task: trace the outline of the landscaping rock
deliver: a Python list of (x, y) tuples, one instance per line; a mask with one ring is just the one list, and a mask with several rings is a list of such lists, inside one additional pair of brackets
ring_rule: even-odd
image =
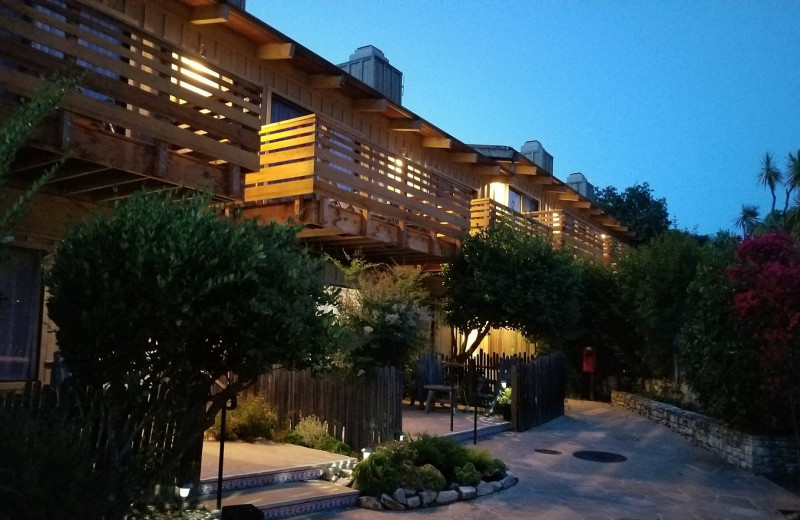
[(438, 493), (436, 500), (436, 504), (443, 505), (453, 503), (459, 499), (459, 495), (458, 491), (452, 490), (446, 490)]
[(502, 485), (503, 489), (507, 489), (514, 486), (518, 483), (518, 478), (514, 474), (509, 471), (506, 475), (506, 477), (501, 480), (500, 483)]
[(487, 495), (492, 494), (496, 490), (493, 484), (485, 481), (481, 481), (479, 485), (478, 485), (476, 489), (476, 493), (478, 497)]
[(422, 501), (422, 505), (426, 507), (435, 501), (437, 497), (437, 492), (431, 491), (422, 491), (419, 495)]
[(381, 497), (380, 500), (381, 505), (387, 509), (398, 511), (405, 510), (405, 506), (398, 502), (388, 495), (384, 493)]
[(407, 497), (407, 507), (410, 509), (415, 509), (420, 507), (421, 503), (421, 498), (418, 496)]
[(393, 493), (392, 497), (395, 501), (404, 506), (408, 505), (407, 504), (405, 489), (399, 488)]
[(469, 486), (460, 486), (457, 491), (459, 495), (460, 500), (469, 500), (473, 499), (477, 496), (477, 492), (475, 487)]
[(417, 495), (417, 491), (415, 489), (411, 489), (405, 488), (404, 491), (406, 497), (412, 497)]
[(494, 493), (503, 489), (503, 484), (499, 481), (493, 481), (488, 483), (492, 486)]
[(380, 502), (377, 498), (369, 496), (361, 496), (358, 500), (358, 506), (364, 508), (379, 511), (383, 509), (383, 508)]

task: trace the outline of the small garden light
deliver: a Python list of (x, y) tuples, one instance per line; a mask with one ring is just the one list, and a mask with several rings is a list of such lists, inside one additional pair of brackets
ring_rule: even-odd
[(370, 448), (362, 448), (361, 453), (362, 451), (362, 460), (366, 460), (368, 459), (371, 454), (372, 456), (373, 450)]
[(505, 390), (507, 386), (507, 382), (505, 380), (501, 380), (500, 382), (501, 388)]

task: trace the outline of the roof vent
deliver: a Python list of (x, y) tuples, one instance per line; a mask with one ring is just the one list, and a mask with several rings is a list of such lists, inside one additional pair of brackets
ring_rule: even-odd
[(403, 73), (396, 68), (390, 65), (383, 52), (375, 46), (368, 45), (359, 48), (350, 56), (349, 61), (338, 65), (339, 68), (347, 72), (376, 90), (395, 103), (401, 104), (403, 85)]
[(521, 149), (521, 153), (535, 164), (553, 176), (553, 156), (546, 151), (538, 140), (532, 140), (526, 142)]
[(569, 175), (567, 179), (567, 185), (580, 194), (591, 201), (594, 201), (594, 186), (588, 182), (585, 176), (580, 171)]

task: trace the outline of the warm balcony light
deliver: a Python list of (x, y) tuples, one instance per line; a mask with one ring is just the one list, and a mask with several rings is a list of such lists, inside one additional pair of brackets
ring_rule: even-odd
[[(200, 62), (183, 56), (179, 56), (173, 52), (173, 58), (178, 59), (181, 65), (173, 64), (172, 69), (179, 72), (184, 77), (191, 78), (194, 82), (206, 85), (216, 90), (220, 90), (220, 84), (207, 77), (208, 76), (219, 79), (220, 75), (207, 67)], [(191, 83), (172, 78), (173, 83), (177, 82), (181, 87), (206, 97), (210, 97), (212, 94), (206, 90), (202, 89)]]

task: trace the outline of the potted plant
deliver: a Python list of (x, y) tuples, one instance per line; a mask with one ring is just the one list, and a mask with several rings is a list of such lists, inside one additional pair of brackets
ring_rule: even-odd
[(512, 390), (509, 386), (501, 391), (497, 398), (497, 404), (496, 408), (502, 415), (505, 420), (511, 420), (511, 394)]

